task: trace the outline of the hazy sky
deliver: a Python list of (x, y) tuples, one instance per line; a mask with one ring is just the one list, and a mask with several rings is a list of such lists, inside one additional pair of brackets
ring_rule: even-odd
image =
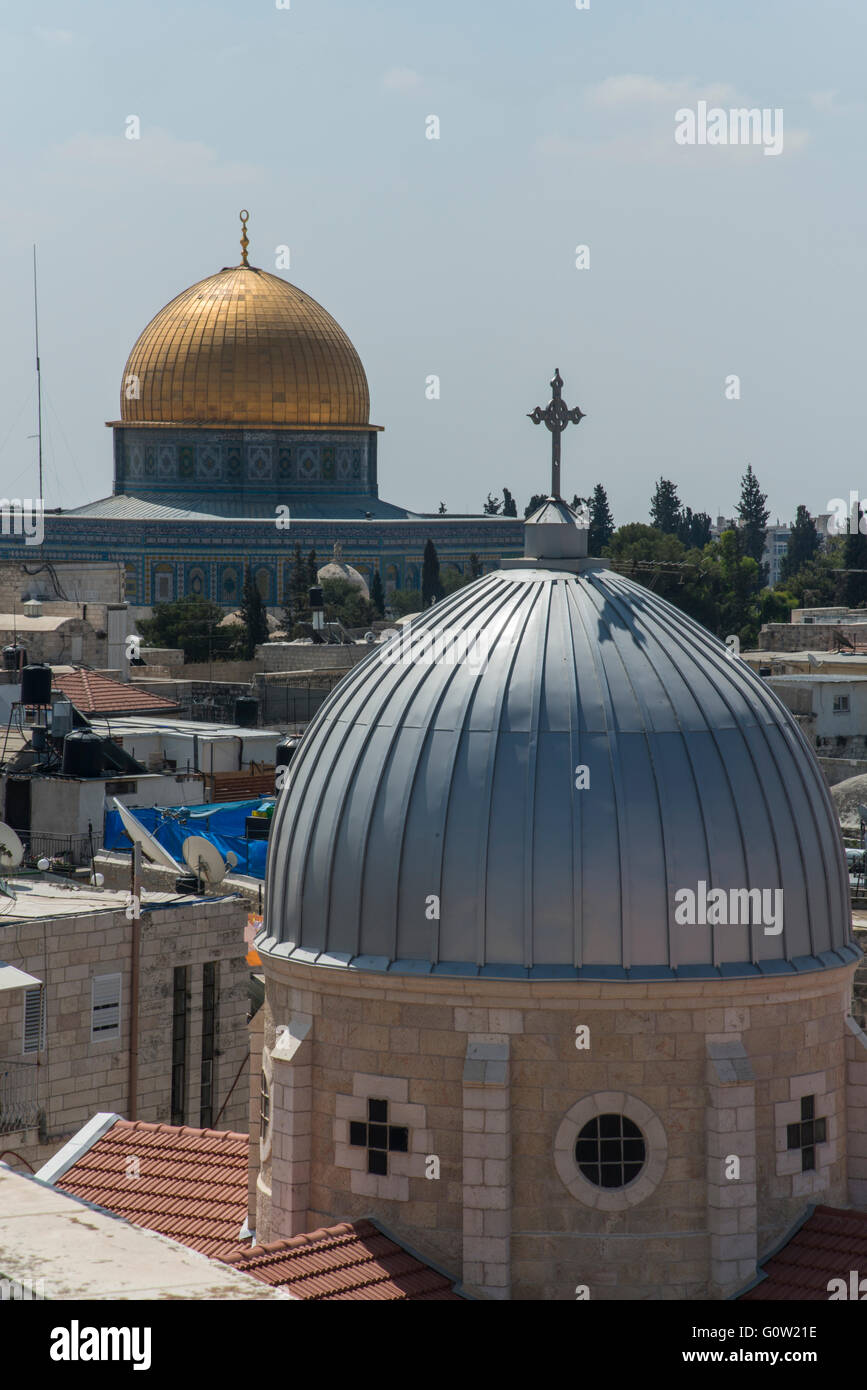
[[(250, 208), (250, 262), (273, 271), (277, 246), (291, 247), (289, 278), (325, 305), (350, 335), (367, 369), (380, 443), (380, 495), (413, 508), (479, 511), (487, 491), (509, 486), (522, 505), (549, 480), (547, 432), (526, 420), (559, 365), (567, 399), (588, 413), (565, 437), (563, 489), (568, 495), (604, 481), (617, 521), (645, 520), (655, 477), (671, 476), (692, 508), (731, 513), (746, 462), (752, 462), (775, 517), (867, 487), (862, 419), (865, 319), (865, 79), (867, 8), (863, 0), (655, 0), (594, 0), (582, 11), (570, 0), (292, 0), (288, 10), (269, 0), (3, 3), (0, 84), (4, 138), (0, 478), (5, 496), (36, 495), (31, 245), (38, 243), (46, 451), (46, 506), (73, 506), (111, 492), (110, 431), (127, 353), (150, 317), (186, 286), (239, 259), (237, 209)], [(678, 146), (675, 112), (704, 100), (721, 107), (783, 108), (784, 151), (772, 157), (759, 146)], [(741, 400), (725, 399), (727, 375), (741, 377)], [(441, 377), (441, 399), (426, 400), (425, 378)], [(576, 270), (576, 245), (590, 246), (590, 269)], [(425, 138), (427, 116), (440, 118), (440, 140)], [(140, 117), (141, 139), (125, 138), (128, 116)]]

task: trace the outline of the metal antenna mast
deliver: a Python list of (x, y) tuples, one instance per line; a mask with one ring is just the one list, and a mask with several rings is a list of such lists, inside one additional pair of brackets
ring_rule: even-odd
[(38, 427), (38, 443), (39, 499), (44, 499), (43, 484), (43, 452), (42, 427), (41, 376), (39, 350), (38, 324), (37, 277), (36, 254), (36, 245), (33, 244), (33, 271), (34, 305), (37, 389)]

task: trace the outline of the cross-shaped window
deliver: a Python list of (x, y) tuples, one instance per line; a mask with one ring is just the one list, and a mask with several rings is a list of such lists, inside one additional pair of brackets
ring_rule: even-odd
[(815, 1096), (806, 1096), (801, 1098), (801, 1121), (787, 1126), (787, 1150), (801, 1150), (802, 1172), (815, 1170), (815, 1146), (826, 1142), (826, 1120), (815, 1118)]
[(385, 1177), (388, 1172), (388, 1152), (408, 1153), (408, 1128), (388, 1123), (388, 1100), (368, 1099), (367, 1106), (368, 1122), (350, 1122), (350, 1145), (367, 1148), (367, 1172)]

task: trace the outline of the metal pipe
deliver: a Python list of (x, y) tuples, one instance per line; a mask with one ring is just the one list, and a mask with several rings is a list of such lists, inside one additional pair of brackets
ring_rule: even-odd
[(133, 906), (131, 953), (129, 1070), (128, 1083), (129, 1099), (128, 1103), (129, 1121), (137, 1120), (137, 1071), (138, 1049), (139, 992), (140, 932), (141, 868), (141, 846), (137, 841), (133, 847), (132, 863), (131, 867)]

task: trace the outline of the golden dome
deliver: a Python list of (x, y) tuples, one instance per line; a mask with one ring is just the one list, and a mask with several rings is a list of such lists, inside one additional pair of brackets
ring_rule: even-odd
[(224, 269), (185, 290), (162, 309), (139, 336), (126, 363), (121, 389), (121, 419), (122, 423), (211, 424), (258, 427), (365, 427), (369, 420), (369, 392), (365, 372), (351, 341), (327, 311), (308, 295), (275, 274), (245, 264)]

